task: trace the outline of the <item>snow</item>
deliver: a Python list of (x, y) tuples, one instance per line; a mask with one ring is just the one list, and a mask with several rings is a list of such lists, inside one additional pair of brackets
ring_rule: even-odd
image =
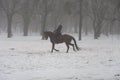
[(67, 45), (63, 44), (56, 45), (56, 49), (58, 49), (61, 51), (52, 53), (50, 52), (51, 48), (51, 44), (49, 40), (41, 40), (41, 36), (30, 36), (26, 37), (20, 36), (13, 36), (15, 37), (9, 39), (4, 36), (0, 36), (0, 80), (120, 80), (120, 38), (115, 36), (108, 37), (102, 36), (99, 40), (95, 40), (90, 36), (84, 36), (82, 41), (78, 41), (77, 39), (78, 39), (76, 35), (72, 35), (76, 38), (78, 44), (81, 49), (80, 51), (74, 52), (71, 47), (68, 54), (67, 52), (66, 54), (66, 46)]

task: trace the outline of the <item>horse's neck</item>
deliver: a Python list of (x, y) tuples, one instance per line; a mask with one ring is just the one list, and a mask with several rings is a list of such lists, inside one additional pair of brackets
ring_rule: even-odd
[(54, 34), (51, 32), (48, 33), (48, 37), (49, 37), (51, 42), (53, 42), (53, 38)]
[(49, 32), (48, 34), (51, 39), (54, 35), (52, 32)]

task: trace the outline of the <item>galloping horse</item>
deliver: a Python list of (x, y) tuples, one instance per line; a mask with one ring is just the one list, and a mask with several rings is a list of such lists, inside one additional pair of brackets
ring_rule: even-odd
[[(75, 48), (76, 47), (77, 50), (79, 50), (79, 47), (77, 46), (75, 38), (69, 35), (65, 34), (60, 36), (59, 41), (56, 41), (55, 36), (54, 38), (54, 33), (50, 31), (45, 31), (44, 33), (44, 37), (47, 41), (48, 37), (49, 37), (52, 44), (52, 47), (51, 52), (53, 52), (53, 50), (58, 51), (60, 51), (55, 49), (55, 44), (57, 44), (65, 42), (65, 43), (67, 47), (67, 51), (66, 51), (68, 54), (69, 46), (70, 44), (72, 46), (74, 51), (75, 51)], [(73, 40), (74, 41), (74, 44), (73, 43), (72, 45), (71, 41)], [(74, 46), (75, 43), (75, 46), (74, 48)]]

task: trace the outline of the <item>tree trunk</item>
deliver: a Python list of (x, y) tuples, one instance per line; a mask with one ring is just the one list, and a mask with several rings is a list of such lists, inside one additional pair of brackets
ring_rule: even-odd
[(95, 25), (94, 32), (94, 39), (98, 39), (99, 38), (101, 34), (101, 30), (102, 26), (101, 25), (97, 25), (96, 27)]
[(78, 24), (77, 20), (79, 19), (75, 19), (74, 29), (74, 33), (78, 33)]
[(44, 33), (46, 25), (46, 23), (48, 12), (48, 0), (43, 0), (43, 5), (44, 3), (43, 8), (43, 13), (41, 19), (42, 17), (41, 25), (41, 29), (40, 33), (42, 36), (43, 41), (44, 39)]
[(24, 23), (24, 32), (23, 36), (28, 36), (28, 23)]
[(85, 35), (88, 35), (88, 26), (86, 24), (85, 29)]
[(10, 38), (12, 37), (12, 15), (7, 15), (8, 26), (7, 27), (7, 33), (8, 33), (7, 37)]
[(28, 36), (28, 32), (30, 20), (30, 18), (24, 17), (24, 28), (23, 32), (24, 30), (23, 36)]
[(94, 30), (94, 39), (98, 39), (100, 35), (98, 31), (96, 30)]
[(77, 25), (75, 25), (74, 30), (75, 33), (79, 32), (77, 31), (78, 29), (77, 30)]
[(97, 34), (97, 32), (94, 28), (94, 39), (98, 39)]
[(44, 33), (46, 25), (46, 23), (47, 13), (46, 13), (42, 15), (42, 19), (41, 26), (41, 30), (42, 40), (44, 40)]
[(79, 27), (79, 40), (81, 40), (82, 28), (82, 18), (83, 20), (82, 13), (82, 1), (84, 0), (80, 0), (80, 14)]

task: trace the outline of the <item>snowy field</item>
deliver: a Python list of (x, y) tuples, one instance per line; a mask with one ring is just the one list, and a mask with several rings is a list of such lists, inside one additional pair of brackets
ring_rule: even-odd
[(60, 50), (59, 52), (55, 52), (55, 51), (52, 53), (50, 52), (51, 48), (51, 43), (47, 40), (41, 40), (41, 36), (30, 36), (26, 37), (18, 36), (19, 37), (15, 36), (14, 37), (9, 39), (3, 36), (0, 36), (0, 80), (120, 80), (120, 39), (118, 36), (114, 36), (108, 37), (103, 36), (98, 40), (91, 39), (94, 37), (88, 37), (84, 36), (82, 41), (78, 41), (76, 36), (77, 43), (81, 49), (80, 51), (74, 52), (71, 47), (69, 51), (69, 53), (65, 53), (66, 51), (66, 46), (67, 45), (63, 44), (56, 45), (56, 48)]

